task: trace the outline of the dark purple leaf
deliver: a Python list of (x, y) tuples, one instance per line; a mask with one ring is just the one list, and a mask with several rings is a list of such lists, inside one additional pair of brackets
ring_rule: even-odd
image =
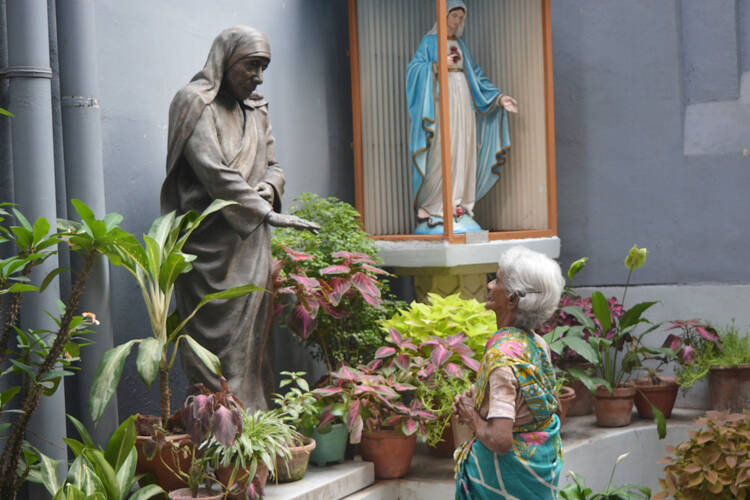
[(315, 328), (316, 324), (315, 316), (317, 313), (317, 307), (315, 307), (313, 311), (309, 311), (300, 304), (292, 309), (286, 321), (287, 326), (296, 334), (305, 340)]
[(221, 405), (214, 414), (211, 420), (211, 426), (214, 436), (218, 442), (224, 446), (231, 446), (238, 432), (238, 427), (235, 423), (235, 419), (232, 411)]

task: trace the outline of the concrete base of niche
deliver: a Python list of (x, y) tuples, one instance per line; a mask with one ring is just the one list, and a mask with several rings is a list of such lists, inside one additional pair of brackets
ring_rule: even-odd
[(417, 301), (423, 301), (429, 291), (444, 296), (459, 293), (465, 298), (474, 298), (481, 302), (486, 300), (487, 274), (496, 272), (497, 262), (503, 251), (513, 246), (521, 245), (543, 253), (552, 258), (559, 258), (560, 240), (556, 237), (513, 240), (500, 240), (458, 244), (451, 244), (441, 241), (377, 241), (379, 256), (383, 261), (385, 266), (390, 268), (399, 276), (414, 276), (415, 294)]
[(360, 461), (347, 461), (341, 464), (320, 468), (311, 465), (303, 479), (296, 482), (273, 484), (270, 479), (265, 491), (264, 500), (328, 500), (345, 498), (358, 491), (368, 487), (374, 483), (374, 467), (372, 463)]

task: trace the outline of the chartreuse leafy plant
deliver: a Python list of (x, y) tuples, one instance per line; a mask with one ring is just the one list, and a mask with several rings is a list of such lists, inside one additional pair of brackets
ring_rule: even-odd
[(175, 282), (180, 275), (190, 271), (196, 256), (182, 252), (187, 239), (206, 217), (236, 202), (216, 200), (200, 214), (192, 210), (178, 217), (174, 211), (156, 219), (143, 239), (143, 245), (131, 234), (119, 229), (115, 230), (114, 240), (103, 251), (114, 265), (123, 267), (134, 276), (140, 288), (149, 316), (153, 337), (133, 339), (109, 350), (103, 357), (96, 373), (89, 400), (92, 419), (98, 421), (115, 392), (121, 376), (125, 361), (134, 345), (138, 344), (137, 370), (144, 382), (150, 386), (158, 374), (160, 381), (161, 415), (162, 423), (166, 423), (170, 415), (169, 372), (174, 363), (181, 344), (188, 346), (210, 371), (218, 376), (221, 372), (219, 359), (189, 335), (181, 332), (188, 321), (204, 306), (213, 300), (234, 298), (263, 289), (251, 283), (205, 295), (190, 314), (185, 318), (177, 318), (169, 313)]
[(675, 447), (666, 447), (667, 452), (675, 455), (661, 459), (659, 463), (665, 463), (664, 476), (659, 482), (662, 490), (653, 497), (656, 500), (671, 498), (678, 500), (704, 500), (745, 499), (750, 496), (750, 411), (746, 410), (742, 413), (735, 413), (708, 411), (705, 417), (697, 419), (693, 424), (700, 429), (689, 432), (690, 439)]
[(318, 426), (321, 408), (318, 398), (310, 391), (309, 385), (304, 378), (306, 372), (297, 372), (281, 371), (280, 390), (287, 387), (285, 394), (272, 394), (272, 399), (282, 413), (285, 420), (299, 432), (306, 436), (311, 436), (314, 429)]
[[(9, 362), (9, 366), (0, 376), (16, 375), (22, 384), (9, 386), (0, 396), (0, 407), (6, 418), (0, 430), (4, 441), (0, 461), (0, 498), (13, 499), (38, 458), (25, 439), (29, 423), (43, 396), (49, 396), (55, 393), (62, 377), (69, 375), (79, 357), (80, 347), (88, 342), (82, 335), (90, 332), (87, 327), (97, 322), (92, 313), (76, 314), (82, 292), (97, 258), (104, 252), (104, 248), (114, 242), (122, 216), (111, 213), (99, 221), (85, 204), (78, 200), (71, 202), (83, 222), (58, 221), (58, 225), (65, 233), (50, 233), (50, 223), (41, 217), (32, 224), (18, 211), (12, 210), (19, 225), (0, 226), (0, 243), (15, 243), (16, 254), (0, 261), (0, 298), (4, 315), (0, 342), (0, 362)], [(58, 302), (59, 317), (50, 311), (44, 311), (54, 322), (55, 330), (42, 329), (22, 330), (18, 322), (24, 293), (42, 292), (63, 269), (55, 268), (37, 285), (30, 283), (31, 270), (56, 253), (57, 245), (64, 239), (72, 250), (82, 255), (82, 265), (66, 303)], [(24, 388), (15, 410), (8, 410), (7, 405), (20, 391)], [(11, 336), (15, 337), (16, 349), (7, 349)], [(0, 223), (9, 213), (0, 209)]]
[(427, 341), (434, 337), (446, 338), (461, 333), (465, 334), (467, 338), (465, 342), (474, 353), (483, 353), (486, 343), (496, 331), (496, 319), (494, 313), (485, 309), (484, 304), (480, 303), (474, 299), (462, 299), (458, 293), (445, 297), (429, 292), (428, 297), (429, 303), (425, 304), (414, 301), (405, 309), (400, 310), (391, 318), (382, 323), (382, 330), (387, 333), (390, 329), (394, 329), (417, 344)]
[(584, 478), (571, 471), (569, 473), (574, 482), (558, 491), (560, 500), (636, 500), (638, 499), (649, 500), (651, 493), (649, 488), (641, 486), (628, 484), (619, 486), (614, 486), (612, 482), (617, 464), (618, 464), (628, 456), (628, 452), (619, 456), (614, 465), (606, 488), (600, 492), (593, 493), (592, 489), (586, 486)]
[(166, 493), (162, 488), (154, 484), (149, 484), (132, 492), (135, 482), (142, 476), (135, 474), (137, 459), (137, 452), (135, 448), (136, 432), (133, 416), (124, 421), (116, 430), (109, 440), (105, 450), (97, 447), (81, 422), (72, 417), (68, 416), (80, 435), (81, 441), (69, 438), (65, 440), (75, 457), (66, 477), (61, 481), (57, 475), (57, 465), (56, 461), (40, 453), (40, 464), (29, 474), (29, 480), (43, 485), (55, 500), (147, 500)]

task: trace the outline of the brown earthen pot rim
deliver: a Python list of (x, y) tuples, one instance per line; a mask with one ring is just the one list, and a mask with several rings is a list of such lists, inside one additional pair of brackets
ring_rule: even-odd
[(212, 491), (208, 491), (201, 487), (198, 493), (199, 497), (192, 497), (191, 493), (190, 488), (182, 488), (168, 492), (168, 496), (171, 500), (173, 494), (179, 493), (191, 495), (188, 497), (179, 497), (184, 498), (210, 499), (221, 499), (225, 496), (221, 493), (216, 493)]
[(729, 366), (715, 366), (710, 368), (711, 371), (715, 370), (719, 371), (719, 370), (723, 371), (736, 370), (746, 370), (750, 369), (750, 364), (741, 364), (743, 365)]
[(660, 375), (659, 379), (663, 382), (660, 384), (651, 384), (648, 377), (637, 378), (632, 381), (634, 386), (638, 389), (645, 390), (658, 390), (663, 388), (672, 387), (678, 385), (676, 377), (661, 377)]
[[(166, 440), (171, 441), (190, 440), (190, 435), (186, 433), (181, 433), (179, 434), (167, 434), (165, 437)], [(137, 435), (136, 439), (142, 441), (154, 439), (149, 435)]]
[(563, 386), (559, 395), (560, 399), (571, 399), (575, 398), (576, 394), (576, 393), (575, 389), (569, 386)]
[(612, 394), (606, 387), (602, 386), (598, 386), (596, 391), (594, 394), (595, 398), (604, 399), (627, 399), (634, 398), (636, 391), (635, 387), (629, 385), (625, 386), (615, 387)]
[(400, 430), (389, 430), (364, 431), (362, 436), (365, 437), (377, 439), (402, 438), (416, 438), (416, 433), (409, 436), (404, 435)]
[(291, 453), (296, 454), (306, 453), (308, 454), (312, 452), (316, 447), (317, 443), (313, 437), (303, 436), (302, 440), (304, 445), (290, 447), (288, 448)]

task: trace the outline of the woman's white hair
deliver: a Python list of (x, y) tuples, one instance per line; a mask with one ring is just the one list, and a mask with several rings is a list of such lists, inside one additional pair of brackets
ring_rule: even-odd
[(559, 264), (554, 260), (541, 253), (519, 246), (514, 246), (501, 255), (498, 264), (506, 291), (509, 295), (516, 294), (518, 298), (518, 303), (514, 325), (525, 330), (533, 330), (542, 325), (554, 312), (558, 305), (565, 282)]

